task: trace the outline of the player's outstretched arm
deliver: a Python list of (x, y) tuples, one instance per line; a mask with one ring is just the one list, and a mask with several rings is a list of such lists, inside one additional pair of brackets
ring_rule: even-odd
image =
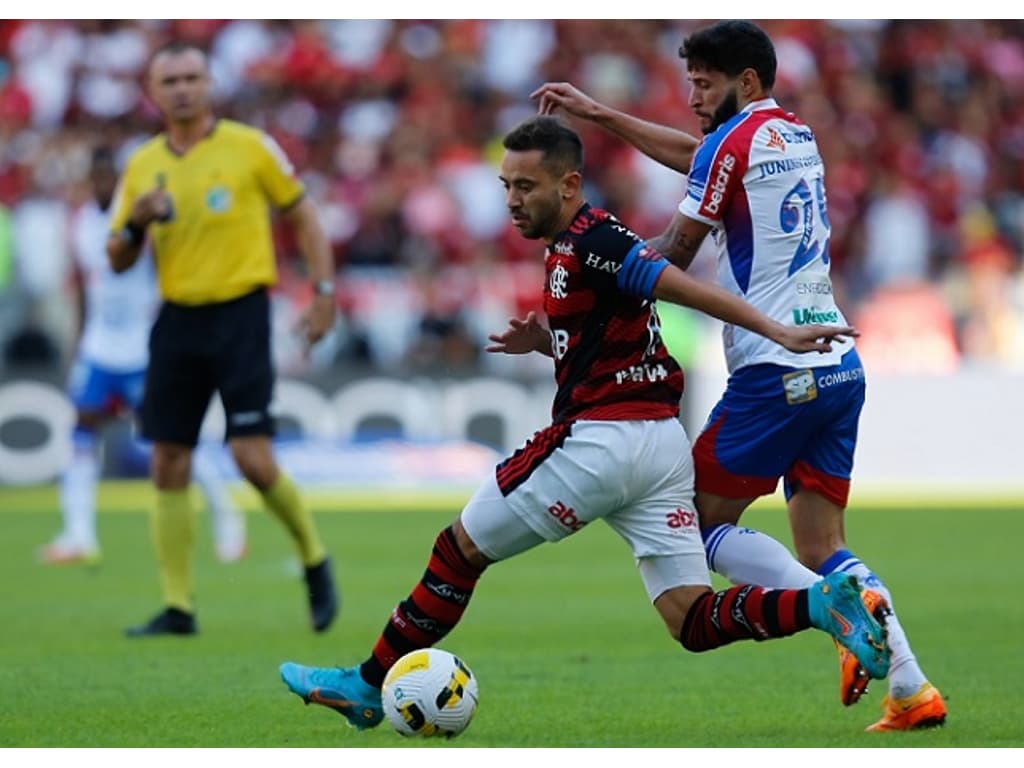
[(572, 115), (591, 122), (620, 137), (654, 160), (683, 174), (688, 174), (692, 159), (700, 140), (693, 136), (677, 129), (644, 120), (602, 104), (568, 82), (546, 82), (531, 94), (531, 98), (539, 98), (539, 114), (551, 114), (559, 107)]
[(857, 330), (848, 326), (811, 325), (796, 327), (786, 326), (770, 318), (745, 301), (717, 286), (696, 279), (670, 264), (660, 275), (653, 291), (654, 298), (671, 302), (696, 309), (731, 324), (740, 326), (772, 340), (795, 353), (832, 351), (832, 342), (843, 343), (846, 339), (860, 335)]
[(535, 312), (531, 311), (524, 319), (513, 318), (509, 319), (509, 327), (502, 334), (491, 334), (487, 337), (494, 343), (485, 347), (485, 351), (494, 353), (515, 354), (524, 354), (535, 351), (552, 357), (551, 339), (549, 330), (537, 320)]

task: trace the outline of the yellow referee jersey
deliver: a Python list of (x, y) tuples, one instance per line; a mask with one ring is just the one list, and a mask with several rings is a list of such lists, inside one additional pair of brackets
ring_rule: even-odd
[(242, 296), (256, 288), (275, 284), (277, 277), (270, 218), (270, 208), (288, 208), (298, 202), (305, 192), (285, 154), (272, 138), (260, 130), (224, 118), (217, 121), (212, 131), (182, 156), (173, 151), (162, 133), (139, 147), (131, 157), (118, 186), (110, 222), (111, 232), (119, 232), (126, 225), (135, 198), (163, 184), (172, 200), (173, 216), (168, 222), (153, 221), (147, 229), (153, 249), (162, 297), (172, 302), (193, 305), (221, 302)]

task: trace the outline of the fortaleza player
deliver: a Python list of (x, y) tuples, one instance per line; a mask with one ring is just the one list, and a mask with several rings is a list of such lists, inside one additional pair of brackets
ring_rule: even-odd
[[(793, 355), (731, 324), (722, 331), (730, 380), (695, 444), (696, 498), (711, 568), (737, 584), (751, 581), (773, 587), (801, 588), (834, 571), (855, 574), (867, 587), (873, 608), (884, 601), (893, 662), (881, 718), (867, 728), (871, 731), (910, 730), (944, 724), (948, 712), (940, 691), (925, 677), (893, 608), (891, 595), (881, 578), (847, 547), (844, 521), (860, 416), (865, 396), (865, 373), (854, 345), (823, 355)], [(546, 83), (535, 91), (541, 114), (561, 107), (610, 131), (662, 164), (688, 175), (687, 193), (665, 232), (650, 241), (676, 265), (687, 269), (710, 230), (715, 230), (718, 284), (775, 318), (798, 325), (804, 322), (846, 323), (832, 293), (825, 169), (812, 128), (781, 108), (772, 96), (777, 66), (775, 46), (760, 26), (744, 20), (722, 20), (696, 32), (679, 47), (691, 86), (688, 101), (706, 137), (702, 141), (671, 127), (650, 123), (600, 104), (567, 83)], [(782, 477), (798, 563), (783, 545), (763, 533), (738, 525), (743, 511), (759, 497), (773, 493)], [(845, 706), (856, 703), (867, 689), (868, 678), (852, 656), (840, 647), (840, 699)]]
[(535, 117), (505, 136), (501, 177), (514, 226), (526, 237), (547, 242), (544, 306), (551, 328), (545, 328), (532, 313), (491, 338), (490, 352), (521, 354), (537, 351), (554, 357), (557, 386), (552, 421), (487, 477), (456, 521), (438, 535), (422, 579), (395, 609), (365, 662), (348, 668), (321, 668), (282, 663), (279, 673), (289, 689), (304, 699), (336, 710), (358, 729), (382, 722), (381, 685), (388, 670), (405, 653), (439, 643), (458, 623), (485, 568), (545, 542), (560, 540), (601, 519), (631, 547), (648, 594), (672, 637), (690, 651), (707, 651), (738, 640), (780, 638), (816, 626), (850, 649), (874, 678), (884, 678), (890, 665), (884, 630), (864, 606), (856, 579), (839, 573), (802, 590), (768, 590), (748, 584), (713, 593), (693, 500), (694, 475), (689, 442), (678, 417), (684, 374), (661, 342), (655, 299), (690, 306), (766, 336), (794, 351), (826, 351), (854, 329), (843, 326), (784, 327), (725, 291), (686, 276), (610, 214), (587, 205), (582, 192), (583, 147), (577, 134), (553, 117)]

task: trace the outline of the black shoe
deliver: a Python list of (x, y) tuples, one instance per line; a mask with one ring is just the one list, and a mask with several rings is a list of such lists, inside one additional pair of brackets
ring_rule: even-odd
[(318, 565), (305, 567), (305, 577), (310, 609), (311, 620), (314, 631), (321, 632), (328, 628), (338, 613), (338, 599), (334, 584), (330, 558), (326, 557)]
[(163, 635), (194, 635), (198, 632), (195, 614), (185, 612), (175, 608), (169, 607), (144, 624), (127, 628), (123, 631), (127, 637), (135, 637)]

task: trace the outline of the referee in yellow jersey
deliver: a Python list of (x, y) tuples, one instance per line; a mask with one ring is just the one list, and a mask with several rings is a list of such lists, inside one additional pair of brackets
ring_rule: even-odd
[(218, 391), (226, 413), (226, 438), (238, 468), (294, 539), (303, 563), (312, 629), (323, 632), (339, 611), (331, 564), (312, 518), (292, 480), (277, 465), (271, 442), (274, 426), (269, 410), (274, 381), (268, 289), (277, 279), (270, 215), (275, 208), (295, 226), (316, 295), (304, 316), (305, 339), (312, 345), (334, 326), (336, 308), (332, 254), (313, 205), (280, 147), (264, 131), (214, 116), (210, 99), (210, 79), (205, 52), (189, 43), (171, 43), (154, 52), (148, 71), (148, 93), (164, 117), (165, 131), (138, 148), (129, 159), (114, 201), (107, 251), (114, 271), (127, 270), (137, 259), (148, 237), (154, 252), (163, 304), (150, 336), (150, 360), (141, 412), (142, 436), (153, 442), (151, 474), (157, 493), (152, 525), (164, 606), (149, 622), (125, 630), (131, 636), (197, 633), (193, 574), (194, 516), (189, 489), (192, 456), (211, 396)]

